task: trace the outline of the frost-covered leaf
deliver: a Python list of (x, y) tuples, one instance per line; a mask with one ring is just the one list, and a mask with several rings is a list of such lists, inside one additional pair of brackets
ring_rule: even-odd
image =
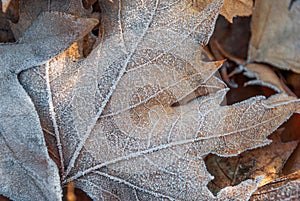
[(18, 9), (19, 14), (19, 18), (18, 22), (14, 21), (10, 25), (16, 39), (19, 39), (23, 34), (32, 24), (37, 18), (38, 16), (44, 12), (61, 12), (71, 14), (78, 17), (87, 16), (87, 14), (91, 12), (91, 9), (89, 10), (83, 8), (80, 0), (75, 0), (22, 0), (18, 0), (18, 2), (20, 9)]
[[(53, 138), (54, 146), (57, 146), (59, 160), (57, 164), (61, 170), (62, 184), (74, 181), (77, 187), (83, 189), (95, 200), (247, 200), (260, 184), (261, 177), (243, 182), (235, 186), (225, 188), (215, 197), (205, 185), (213, 178), (206, 169), (203, 159), (209, 152), (224, 156), (233, 156), (249, 149), (263, 146), (270, 143), (266, 137), (291, 115), (297, 103), (295, 99), (282, 94), (270, 98), (256, 97), (232, 106), (220, 106), (227, 91), (220, 80), (213, 76), (222, 62), (202, 62), (203, 52), (201, 45), (206, 45), (213, 30), (214, 24), (223, 2), (216, 0), (204, 7), (201, 12), (197, 12), (181, 0), (141, 1), (111, 1), (105, 0), (100, 2), (103, 13), (101, 23), (102, 34), (98, 41), (100, 45), (84, 60), (74, 64), (59, 57), (47, 63), (41, 71), (28, 71), (21, 79), (34, 100), (41, 101), (37, 105), (44, 131)], [(40, 82), (42, 86), (39, 90), (46, 94), (46, 98), (37, 97), (38, 92), (28, 84), (31, 74), (34, 87)]]
[(250, 85), (256, 84), (259, 85), (266, 86), (278, 92), (285, 92), (288, 94), (286, 91), (282, 82), (280, 79), (272, 69), (268, 66), (264, 64), (252, 63), (245, 65), (247, 71), (244, 74), (249, 77), (252, 78), (254, 77), (258, 79), (254, 80), (251, 80), (244, 84), (247, 85), (245, 86)]
[(58, 164), (66, 176), (63, 180), (64, 184), (71, 180), (75, 181), (76, 186), (84, 190), (95, 200), (158, 200), (163, 199), (191, 200), (197, 197), (201, 200), (224, 199), (234, 198), (235, 194), (229, 194), (242, 188), (241, 199), (248, 199), (258, 185), (258, 181), (246, 181), (235, 187), (227, 187), (215, 198), (205, 185), (213, 178), (206, 170), (203, 158), (207, 153), (214, 153), (224, 156), (236, 155), (248, 149), (263, 146), (271, 142), (265, 138), (292, 114), (296, 104), (294, 98), (279, 95), (267, 100), (260, 96), (232, 106), (219, 106), (227, 91), (219, 79), (213, 76), (221, 62), (201, 62), (203, 52), (200, 46), (206, 44), (212, 32), (215, 20), (222, 5), (220, 1), (215, 1), (200, 12), (196, 12), (180, 0), (168, 1), (101, 1), (103, 13), (101, 22), (103, 33), (99, 46), (83, 61), (78, 64), (65, 63), (54, 60), (47, 64), (45, 75), (50, 103), (53, 107), (50, 117), (51, 123), (45, 123), (46, 130), (51, 130), (62, 143), (61, 155), (64, 164)]
[[(294, 110), (294, 105), (264, 106), (270, 101), (283, 99), (275, 96), (270, 100), (264, 100), (257, 98), (232, 106), (224, 107), (218, 106), (227, 91), (221, 90), (215, 94), (195, 100), (186, 105), (174, 108), (166, 106), (159, 97), (144, 105), (131, 110), (131, 111), (110, 117), (104, 117), (99, 120), (92, 134), (85, 144), (84, 150), (79, 157), (75, 175), (72, 179), (77, 179), (77, 185), (89, 192), (95, 197), (117, 195), (121, 200), (134, 199), (135, 192), (145, 200), (150, 199), (150, 195), (172, 199), (187, 200), (197, 197), (201, 200), (210, 200), (214, 198), (206, 188), (206, 184), (212, 179), (206, 170), (202, 158), (208, 153), (216, 153), (223, 156), (235, 155), (245, 150), (270, 143), (265, 137), (273, 130)], [(93, 157), (93, 161), (87, 159), (88, 155)], [(249, 196), (246, 191), (242, 196)], [(93, 167), (93, 163), (98, 164)], [(81, 164), (85, 164), (83, 169)], [(90, 163), (91, 167), (86, 166)]]
[(280, 200), (295, 201), (299, 200), (300, 196), (300, 172), (298, 171), (285, 177), (279, 178), (271, 182), (266, 185), (259, 188), (253, 195), (250, 200), (252, 201), (271, 200)]
[(248, 151), (243, 153), (238, 156), (227, 158), (219, 157), (214, 155), (210, 155), (206, 160), (206, 165), (209, 172), (214, 175), (214, 179), (209, 185), (210, 191), (217, 192), (221, 189), (227, 186), (239, 184), (242, 181), (248, 179), (253, 179), (258, 176), (265, 175), (259, 184), (260, 186), (270, 182), (279, 177), (279, 173), (280, 174), (285, 163), (292, 153), (297, 146), (297, 142), (295, 141), (286, 143), (282, 143), (279, 135), (279, 131), (274, 131), (276, 132), (269, 137), (272, 141), (270, 145), (256, 149)]
[(0, 100), (1, 104), (0, 109), (0, 174), (1, 178), (0, 183), (0, 194), (8, 197), (14, 200), (61, 200), (61, 193), (60, 180), (57, 168), (51, 159), (49, 158), (38, 116), (34, 106), (30, 98), (20, 84), (17, 77), (21, 71), (44, 63), (49, 59), (57, 55), (69, 46), (74, 40), (78, 40), (84, 34), (95, 25), (96, 21), (85, 19), (77, 19), (68, 15), (57, 13), (46, 13), (41, 15), (25, 33), (18, 43), (0, 44), (0, 94), (1, 92)]
[(282, 69), (289, 69), (299, 73), (300, 71), (300, 62), (299, 58), (300, 50), (300, 11), (300, 1), (281, 0), (275, 3), (272, 0), (256, 1), (254, 12), (252, 18), (251, 28), (252, 30), (251, 39), (249, 47), (249, 60), (253, 61), (266, 62)]
[[(169, 93), (172, 97), (167, 104), (171, 104), (184, 98), (195, 91), (199, 87), (211, 89), (218, 88), (218, 84), (203, 87), (218, 68), (219, 62), (211, 63), (205, 63), (201, 62), (202, 51), (198, 43), (205, 44), (212, 32), (215, 20), (221, 3), (217, 3), (215, 7), (211, 6), (206, 9), (206, 13), (191, 13), (186, 11), (180, 1), (122, 2), (111, 3), (104, 0), (102, 10), (108, 10), (101, 23), (104, 31), (102, 42), (80, 66), (62, 74), (54, 70), (52, 74), (54, 81), (52, 82), (53, 100), (61, 122), (67, 122), (71, 125), (62, 125), (62, 134), (88, 137), (92, 129), (101, 115), (110, 115), (114, 113), (127, 112), (133, 107), (142, 105), (156, 96)], [(77, 142), (73, 139), (72, 142), (66, 142), (66, 161), (71, 157), (75, 158), (78, 156), (72, 156)], [(114, 93), (114, 103), (107, 104)], [(173, 95), (168, 91), (172, 91)]]

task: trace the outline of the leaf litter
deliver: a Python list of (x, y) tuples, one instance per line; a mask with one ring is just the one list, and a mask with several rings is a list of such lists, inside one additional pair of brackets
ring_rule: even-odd
[[(257, 177), (253, 180), (246, 180), (235, 186), (223, 188), (215, 197), (206, 186), (213, 178), (206, 169), (203, 158), (211, 152), (224, 157), (235, 156), (247, 150), (268, 145), (271, 141), (266, 138), (291, 116), (298, 104), (296, 98), (281, 94), (275, 95), (268, 99), (257, 97), (229, 106), (220, 106), (227, 91), (223, 82), (214, 75), (222, 62), (204, 62), (205, 53), (200, 45), (206, 45), (213, 31), (215, 22), (222, 5), (221, 1), (214, 1), (198, 12), (182, 1), (171, 1), (113, 2), (105, 1), (100, 4), (103, 11), (101, 22), (102, 35), (98, 40), (98, 45), (85, 60), (73, 62), (61, 56), (38, 68), (32, 68), (21, 74), (21, 82), (26, 88), (38, 111), (41, 123), (50, 147), (57, 150), (53, 155), (60, 160), (55, 160), (60, 171), (62, 185), (74, 180), (76, 188), (81, 188), (95, 200), (247, 200), (260, 184), (262, 177)], [(83, 38), (87, 31), (78, 35)]]

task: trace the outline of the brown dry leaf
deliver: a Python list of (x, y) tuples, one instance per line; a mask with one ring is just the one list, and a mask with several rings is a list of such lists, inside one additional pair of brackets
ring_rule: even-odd
[(231, 23), (233, 22), (233, 18), (237, 16), (249, 16), (252, 14), (253, 6), (253, 0), (234, 0), (236, 1), (229, 0), (225, 0), (220, 14), (222, 15)]
[(286, 82), (291, 88), (295, 94), (299, 97), (300, 97), (300, 84), (299, 86), (300, 80), (300, 74), (295, 73), (291, 72), (290, 71), (286, 77)]
[(0, 44), (0, 51), (1, 55), (0, 60), (1, 69), (0, 74), (0, 121), (0, 172), (1, 176), (0, 185), (0, 194), (14, 200), (61, 200), (61, 191), (59, 174), (55, 165), (48, 155), (44, 139), (37, 112), (30, 98), (18, 81), (17, 76), (22, 71), (44, 63), (64, 50), (75, 40), (77, 40), (85, 34), (94, 26), (96, 22), (92, 20), (80, 18), (76, 19), (72, 16), (59, 13), (45, 13), (39, 16), (39, 17), (20, 39), (18, 43)]
[[(233, 18), (237, 16), (249, 16), (252, 14), (253, 4), (253, 0), (234, 0), (236, 1), (228, 0), (224, 0), (224, 5), (223, 3), (222, 9), (220, 13), (222, 15), (231, 23), (233, 23)], [(202, 10), (206, 5), (212, 2), (212, 0), (184, 0), (190, 3), (194, 8)]]
[(299, 139), (298, 141), (298, 145), (289, 159), (286, 164), (283, 170), (283, 174), (289, 174), (294, 172), (300, 169), (300, 148)]
[(282, 0), (275, 3), (271, 0), (266, 0), (262, 1), (256, 1), (255, 8), (252, 18), (252, 35), (249, 47), (249, 60), (252, 61), (265, 62), (282, 69), (289, 69), (295, 72), (300, 72), (300, 22), (300, 1)]
[(285, 124), (280, 127), (283, 127), (284, 128), (283, 135), (282, 137), (283, 141), (290, 141), (295, 140), (293, 141), (298, 141), (298, 145), (297, 147), (287, 162), (283, 170), (283, 174), (287, 175), (288, 174), (292, 173), (300, 169), (300, 143), (299, 145), (300, 139), (300, 114), (294, 114)]
[(253, 201), (257, 201), (266, 200), (264, 201), (271, 200), (283, 200), (294, 201), (298, 201), (300, 197), (300, 171), (298, 171), (285, 177), (279, 178), (274, 181), (273, 181), (266, 185), (261, 187), (252, 195), (250, 200)]
[(245, 152), (238, 156), (237, 157), (225, 158), (215, 156), (211, 156), (206, 160), (206, 164), (209, 172), (213, 174), (215, 178), (210, 184), (210, 189), (214, 192), (218, 192), (222, 188), (228, 186), (235, 185), (239, 183), (244, 180), (254, 178), (261, 175), (264, 175), (264, 177), (261, 181), (260, 186), (268, 183), (278, 177), (286, 161), (297, 146), (297, 142), (282, 143), (279, 135), (279, 131), (277, 131), (269, 138), (273, 141), (270, 145), (257, 149)]
[(252, 64), (248, 64), (245, 66), (247, 71), (245, 74), (246, 75), (253, 78), (254, 77), (258, 79), (256, 80), (252, 80), (244, 84), (247, 85), (256, 84), (269, 87), (277, 92), (284, 92), (288, 94), (290, 93), (288, 92), (287, 92), (285, 87), (283, 86), (282, 82), (273, 70), (269, 67), (267, 65), (255, 63), (250, 63)]

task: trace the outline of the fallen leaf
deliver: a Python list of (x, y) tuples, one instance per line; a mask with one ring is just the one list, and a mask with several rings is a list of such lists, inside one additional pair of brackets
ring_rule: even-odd
[(300, 74), (292, 73), (294, 72), (289, 72), (286, 77), (286, 82), (291, 88), (295, 94), (299, 97), (300, 97), (300, 85), (299, 87), (300, 79)]
[(249, 55), (248, 59), (251, 61), (265, 62), (282, 69), (290, 70), (300, 73), (300, 61), (299, 57), (300, 51), (300, 20), (299, 22), (300, 14), (299, 10), (300, 8), (300, 1), (293, 1), (291, 8), (290, 6), (291, 0), (284, 0), (274, 3), (272, 0), (256, 1), (251, 25), (252, 33), (249, 48)]
[[(242, 151), (269, 143), (265, 138), (265, 135), (253, 135), (263, 128), (266, 133), (270, 132), (269, 126), (273, 125), (277, 121), (271, 117), (279, 115), (274, 115), (273, 111), (284, 113), (278, 107), (264, 112), (262, 105), (258, 107), (260, 101), (254, 99), (248, 102), (229, 107), (220, 107), (216, 100), (221, 101), (226, 92), (222, 90), (214, 95), (191, 102), (187, 105), (172, 109), (155, 103), (144, 104), (145, 109), (136, 108), (128, 112), (133, 114), (124, 113), (113, 117), (101, 118), (97, 124), (95, 130), (85, 144), (84, 151), (75, 165), (75, 175), (70, 180), (76, 179), (77, 185), (96, 197), (107, 196), (112, 193), (123, 199), (136, 193), (142, 198), (161, 197), (188, 200), (196, 197), (200, 199), (213, 199), (205, 185), (212, 179), (206, 171), (202, 158), (208, 153), (215, 153), (225, 156), (236, 155)], [(257, 118), (258, 122), (253, 121), (253, 117), (264, 113), (261, 117)], [(185, 185), (189, 185), (184, 190), (184, 194), (179, 193)], [(89, 168), (85, 165), (83, 170), (81, 164), (92, 164)], [(91, 186), (102, 186), (98, 190)], [(248, 192), (244, 192), (243, 196), (247, 196)], [(177, 179), (184, 178), (183, 182)], [(106, 195), (106, 191), (111, 192)], [(102, 188), (106, 189), (103, 193)], [(93, 158), (92, 162), (89, 157)], [(240, 112), (248, 109), (248, 111)]]
[[(80, 40), (72, 44), (69, 48), (59, 55), (51, 60), (51, 64), (49, 66), (49, 62), (43, 65), (23, 71), (19, 75), (19, 81), (30, 97), (35, 106), (38, 113), (40, 117), (40, 122), (43, 130), (45, 134), (45, 138), (48, 150), (51, 158), (57, 163), (58, 167), (60, 167), (61, 163), (59, 155), (57, 148), (58, 148), (54, 132), (53, 125), (50, 108), (50, 105), (48, 101), (51, 96), (51, 94), (47, 88), (49, 87), (48, 82), (51, 82), (61, 75), (53, 73), (53, 77), (49, 80), (49, 68), (51, 65), (56, 72), (61, 70), (67, 73), (72, 73), (71, 64), (78, 61), (84, 57), (81, 46), (80, 48), (82, 38)], [(60, 67), (65, 65), (65, 68), (61, 69)]]
[[(1, 54), (0, 61), (1, 68), (0, 75), (0, 89), (1, 93), (0, 100), (1, 104), (0, 111), (0, 139), (1, 154), (0, 157), (0, 172), (1, 176), (0, 185), (0, 193), (9, 198), (15, 200), (61, 200), (61, 194), (60, 179), (55, 163), (49, 158), (38, 116), (33, 104), (29, 97), (18, 81), (17, 76), (22, 71), (44, 63), (64, 50), (75, 40), (79, 38), (95, 25), (95, 21), (84, 19), (76, 19), (68, 15), (56, 13), (46, 13), (41, 15), (25, 33), (18, 43), (0, 44), (0, 50)], [(64, 28), (61, 27), (62, 23)]]
[[(297, 100), (284, 94), (275, 95), (268, 99), (260, 96), (229, 106), (220, 106), (228, 90), (224, 88), (224, 83), (214, 76), (222, 62), (202, 62), (204, 52), (201, 46), (206, 45), (213, 31), (215, 23), (223, 1), (215, 0), (198, 13), (180, 0), (159, 1), (101, 1), (101, 34), (98, 45), (87, 58), (77, 62), (72, 62), (59, 56), (36, 69), (29, 69), (22, 77), (23, 83), (30, 79), (46, 96), (36, 96), (39, 91), (27, 84), (26, 88), (34, 101), (38, 100), (40, 104), (35, 105), (39, 114), (47, 139), (53, 138), (51, 147), (57, 147), (57, 165), (60, 170), (61, 182), (63, 186), (73, 181), (76, 188), (84, 190), (93, 200), (195, 200), (247, 200), (260, 184), (262, 177), (244, 181), (238, 185), (224, 188), (215, 197), (206, 186), (213, 178), (206, 169), (203, 158), (210, 153), (226, 157), (235, 156), (247, 150), (264, 146), (271, 142), (266, 137), (288, 119), (299, 104)], [(51, 41), (48, 37), (43, 37), (44, 42), (54, 47), (63, 44)], [(25, 38), (33, 40), (38, 35), (30, 31)], [(69, 24), (63, 21), (56, 26), (63, 27)]]
[(252, 14), (253, 4), (253, 0), (236, 0), (238, 1), (225, 0), (221, 11), (221, 15), (222, 15), (231, 23), (233, 23), (233, 18), (237, 16), (249, 16)]
[(18, 0), (19, 5), (20, 9), (18, 10), (19, 14), (19, 19), (17, 22), (13, 21), (10, 25), (16, 39), (19, 39), (24, 33), (32, 24), (42, 12), (59, 12), (71, 14), (78, 17), (85, 17), (93, 11), (91, 9), (87, 10), (82, 7), (81, 1), (75, 0), (63, 0), (65, 1), (57, 0)]
[(289, 174), (294, 172), (298, 170), (299, 170), (300, 164), (300, 147), (299, 142), (298, 140), (298, 145), (289, 159), (286, 164), (283, 170), (283, 174)]
[[(253, 4), (253, 0), (238, 0), (234, 1), (230, 0), (224, 0), (224, 3), (221, 10), (220, 14), (224, 16), (230, 23), (233, 23), (233, 18), (237, 16), (249, 16), (252, 14)], [(206, 5), (212, 2), (212, 0), (185, 0), (187, 1), (194, 7), (201, 10), (205, 8)]]
[(245, 71), (245, 75), (251, 78), (255, 77), (256, 79), (257, 80), (252, 80), (245, 83), (245, 86), (250, 85), (256, 84), (269, 87), (270, 88), (277, 92), (284, 92), (288, 94), (287, 87), (282, 85), (284, 84), (282, 82), (280, 79), (272, 69), (266, 65), (262, 64), (252, 63), (251, 64), (247, 64), (245, 67), (247, 71), (246, 73)]
[(286, 142), (287, 141), (298, 141), (298, 145), (297, 147), (289, 159), (284, 167), (283, 171), (283, 174), (287, 175), (292, 173), (295, 172), (300, 169), (300, 144), (299, 146), (300, 138), (300, 114), (295, 113), (288, 121), (284, 123), (281, 127), (284, 128), (283, 133), (282, 140)]
[[(46, 68), (48, 76), (45, 80), (51, 80), (49, 88), (54, 109), (52, 116), (54, 134), (61, 139), (64, 163), (67, 167), (64, 171), (63, 185), (73, 180), (77, 188), (81, 188), (94, 199), (146, 200), (153, 199), (180, 199), (187, 200), (196, 198), (203, 199), (216, 199), (205, 185), (212, 179), (210, 174), (206, 171), (203, 157), (210, 152), (225, 156), (236, 155), (248, 149), (265, 145), (271, 142), (266, 137), (292, 114), (294, 109), (295, 99), (284, 95), (275, 96), (268, 100), (258, 97), (236, 105), (221, 107), (220, 103), (227, 91), (217, 78), (213, 77), (220, 63), (214, 62), (205, 63), (200, 60), (202, 52), (198, 44), (206, 44), (213, 29), (215, 19), (221, 4), (214, 2), (200, 13), (191, 12), (179, 1), (143, 2), (131, 2), (113, 3), (107, 2), (102, 4), (102, 10), (109, 10), (103, 15), (102, 28), (104, 32), (100, 45), (79, 65), (55, 65), (51, 61)], [(199, 88), (205, 88), (210, 92), (181, 106), (171, 107), (173, 103), (186, 97)], [(257, 187), (259, 182), (249, 180), (241, 183), (239, 187), (247, 186), (240, 197), (246, 199)], [(223, 190), (216, 198), (235, 197), (229, 192), (236, 192), (237, 187), (231, 187)], [(205, 30), (200, 25), (208, 20)], [(257, 130), (264, 130), (256, 136)], [(121, 21), (118, 17), (121, 10)]]
[(300, 190), (300, 172), (298, 171), (285, 177), (279, 178), (277, 180), (273, 181), (266, 185), (261, 187), (252, 195), (250, 200), (252, 201), (271, 200), (282, 200), (295, 201), (299, 200)]
[(270, 182), (279, 177), (282, 169), (286, 161), (297, 146), (298, 142), (294, 142), (282, 143), (279, 135), (279, 131), (277, 131), (269, 137), (273, 142), (267, 146), (245, 152), (236, 157), (226, 158), (216, 156), (212, 155), (206, 159), (206, 165), (209, 172), (215, 177), (209, 185), (211, 192), (217, 192), (221, 189), (227, 186), (237, 185), (244, 180), (249, 179), (253, 179), (259, 176), (264, 175), (264, 177), (259, 184), (260, 186)]

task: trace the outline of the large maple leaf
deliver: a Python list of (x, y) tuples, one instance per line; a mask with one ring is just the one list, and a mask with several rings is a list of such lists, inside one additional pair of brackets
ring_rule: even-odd
[[(266, 137), (291, 115), (297, 103), (293, 98), (283, 95), (277, 95), (268, 99), (257, 97), (232, 106), (220, 106), (227, 90), (219, 79), (213, 76), (221, 62), (202, 62), (203, 52), (201, 46), (207, 43), (214, 28), (214, 24), (222, 5), (222, 1), (213, 1), (200, 12), (196, 12), (181, 0), (156, 1), (101, 1), (103, 13), (101, 24), (103, 33), (99, 40), (98, 45), (86, 59), (77, 63), (65, 62), (65, 58), (60, 57), (37, 69), (31, 69), (20, 76), (21, 82), (34, 101), (37, 109), (51, 149), (57, 148), (57, 164), (60, 169), (62, 185), (73, 180), (77, 187), (83, 189), (95, 200), (181, 200), (248, 199), (257, 188), (260, 178), (245, 181), (237, 186), (224, 188), (216, 197), (205, 187), (212, 177), (206, 170), (203, 158), (209, 153), (215, 153), (222, 156), (234, 156), (246, 150), (266, 145), (271, 142)], [(48, 98), (41, 97), (40, 90)]]

